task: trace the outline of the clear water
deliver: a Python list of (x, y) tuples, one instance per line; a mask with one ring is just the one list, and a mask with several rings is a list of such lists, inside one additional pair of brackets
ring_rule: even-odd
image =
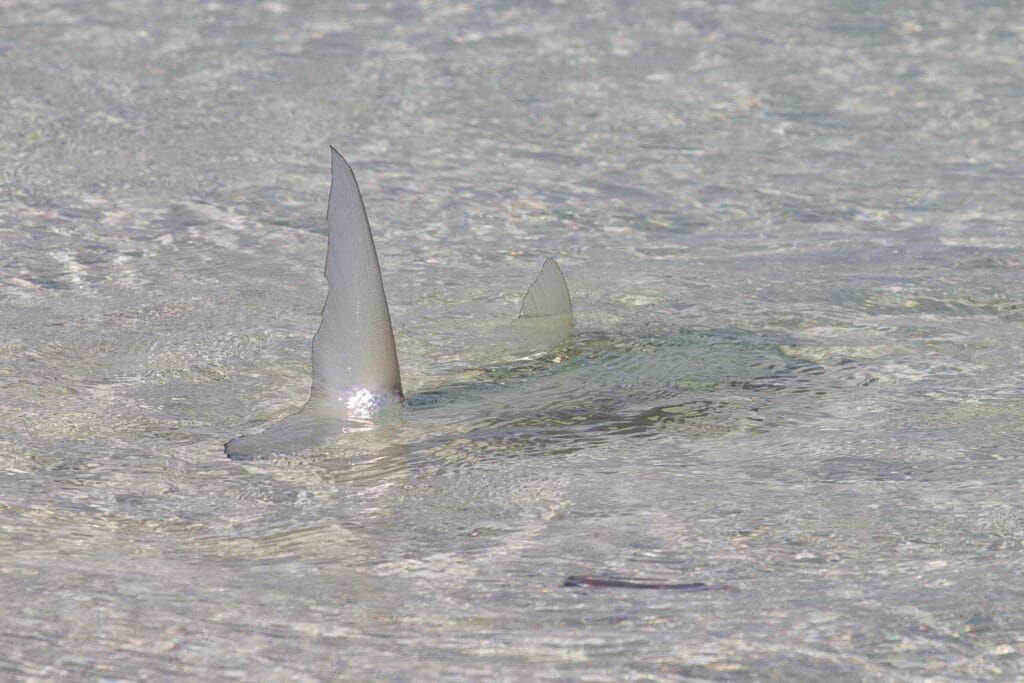
[[(1012, 679), (1024, 675), (1024, 488), (1024, 85), (1024, 9), (1014, 2), (647, 2), (319, 3), (13, 2), (0, 11), (0, 678), (493, 679)], [(322, 269), (330, 142), (353, 162), (375, 227), (410, 405), (397, 423), (301, 457), (242, 463), (224, 458), (222, 442), (297, 410), (309, 392), (309, 346), (325, 293)], [(576, 299), (578, 336), (543, 357), (518, 361), (483, 343), (516, 314), (520, 296), (547, 255), (559, 259)], [(562, 586), (573, 575), (708, 584), (710, 592)]]

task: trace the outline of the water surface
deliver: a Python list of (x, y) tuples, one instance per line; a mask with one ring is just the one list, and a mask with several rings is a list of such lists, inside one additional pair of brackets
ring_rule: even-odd
[[(485, 679), (1010, 679), (1021, 676), (1024, 641), (1022, 438), (1024, 434), (1024, 87), (1024, 11), (1012, 3), (735, 2), (474, 3), (6, 3), (0, 27), (0, 425), (0, 671), (8, 678)], [(329, 143), (353, 163), (374, 225), (409, 403), (400, 420), (302, 456), (236, 463), (223, 456), (223, 441), (297, 411), (309, 393), (309, 346), (322, 306)], [(530, 359), (501, 354), (485, 342), (518, 312), (519, 299), (546, 256), (558, 258), (575, 297), (577, 336)], [(577, 577), (722, 588), (698, 591), (564, 584)]]

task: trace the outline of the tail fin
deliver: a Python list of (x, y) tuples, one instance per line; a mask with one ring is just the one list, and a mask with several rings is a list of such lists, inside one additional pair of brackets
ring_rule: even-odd
[(328, 229), (328, 252), (325, 269), (329, 290), (320, 326), (313, 340), (312, 362), (313, 372), (312, 393), (314, 397), (340, 398), (364, 390), (373, 394), (401, 394), (400, 373), (389, 311), (384, 290), (377, 256), (362, 198), (352, 170), (343, 157), (332, 147), (332, 182), (327, 215)]
[(547, 258), (544, 263), (541, 272), (527, 290), (518, 318), (534, 318), (565, 315), (572, 319), (572, 306), (567, 284), (559, 267), (553, 259)]

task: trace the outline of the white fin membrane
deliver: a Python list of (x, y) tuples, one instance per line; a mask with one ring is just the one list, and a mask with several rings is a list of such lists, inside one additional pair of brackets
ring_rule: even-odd
[(401, 401), (402, 393), (399, 367), (391, 323), (378, 260), (364, 205), (352, 170), (343, 157), (332, 147), (332, 181), (327, 213), (328, 245), (325, 273), (329, 288), (320, 326), (313, 339), (312, 350), (313, 377), (310, 399), (300, 412), (285, 418), (260, 433), (236, 437), (224, 446), (229, 457), (261, 457), (278, 453), (290, 453), (331, 443), (345, 432), (367, 429), (382, 410)]

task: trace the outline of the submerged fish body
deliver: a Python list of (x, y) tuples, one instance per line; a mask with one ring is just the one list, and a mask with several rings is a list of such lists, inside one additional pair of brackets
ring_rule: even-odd
[[(285, 418), (258, 433), (236, 437), (225, 444), (227, 456), (242, 459), (297, 452), (334, 443), (345, 433), (370, 429), (386, 415), (400, 406), (404, 397), (391, 320), (373, 238), (363, 202), (352, 168), (332, 146), (332, 181), (327, 215), (328, 241), (325, 274), (329, 287), (320, 326), (312, 342), (312, 383), (309, 400), (299, 412)], [(553, 345), (570, 336), (573, 327), (571, 299), (564, 277), (555, 261), (549, 258), (527, 292), (513, 330), (530, 346)]]

